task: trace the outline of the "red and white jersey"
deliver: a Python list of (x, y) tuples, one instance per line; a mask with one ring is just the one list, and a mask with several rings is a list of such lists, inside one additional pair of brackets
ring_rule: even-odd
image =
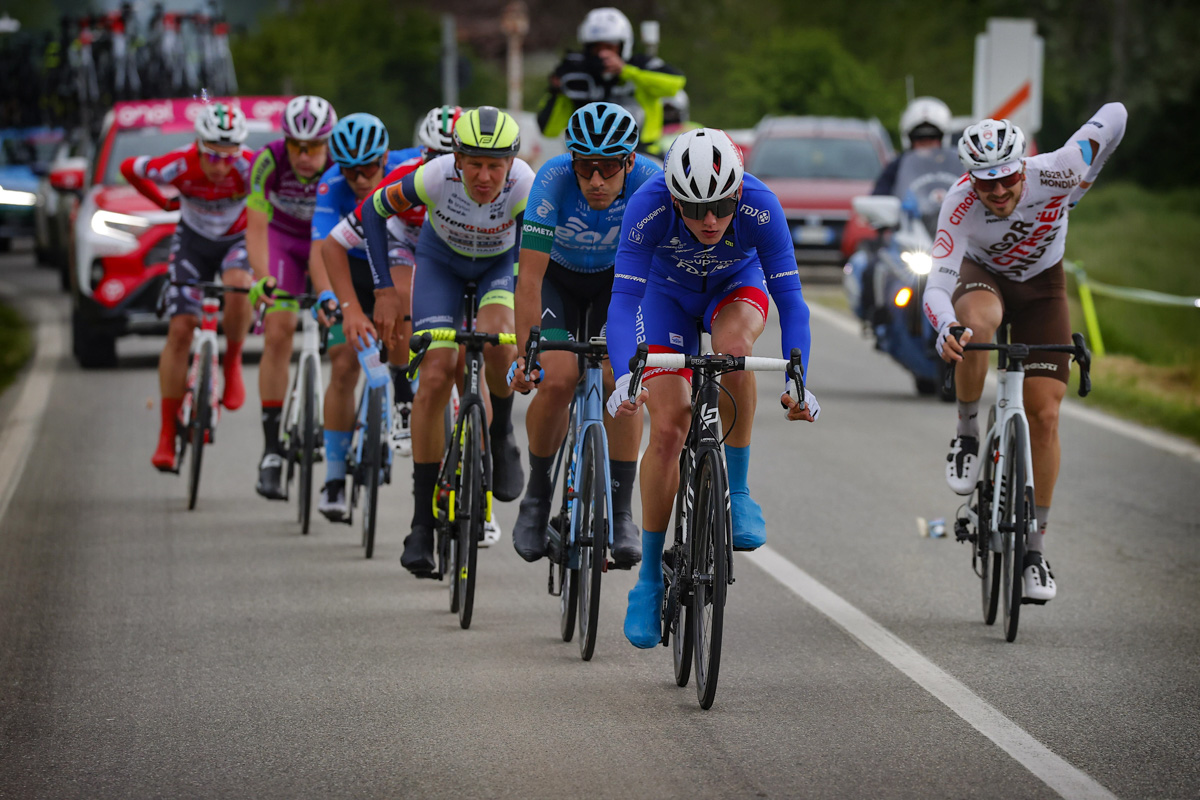
[(1024, 189), (1014, 211), (1003, 219), (989, 212), (978, 197), (967, 173), (949, 190), (942, 204), (932, 253), (933, 265), (924, 295), (924, 310), (931, 323), (938, 329), (955, 318), (951, 297), (957, 283), (963, 258), (968, 258), (1000, 276), (1016, 282), (1025, 282), (1059, 263), (1064, 257), (1069, 211), (1089, 189), (1105, 161), (1123, 137), (1127, 113), (1121, 103), (1106, 104), (1058, 150), (1026, 158)]
[(245, 205), (249, 190), (253, 152), (243, 147), (226, 177), (217, 183), (211, 182), (201, 169), (198, 145), (194, 144), (156, 157), (143, 156), (131, 159), (122, 165), (122, 172), (133, 185), (153, 200), (159, 201), (154, 195), (161, 195), (154, 185), (173, 186), (179, 190), (182, 221), (196, 232), (207, 238), (216, 239), (226, 238), (242, 232), (246, 225)]

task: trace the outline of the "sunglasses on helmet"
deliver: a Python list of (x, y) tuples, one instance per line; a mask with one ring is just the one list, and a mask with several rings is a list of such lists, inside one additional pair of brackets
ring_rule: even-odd
[(221, 151), (213, 149), (208, 146), (202, 141), (198, 141), (197, 146), (199, 153), (203, 155), (209, 163), (215, 164), (227, 161), (231, 162), (237, 159), (240, 155), (240, 148), (230, 152)]
[(976, 190), (982, 192), (990, 192), (996, 189), (997, 185), (1006, 188), (1010, 188), (1017, 184), (1024, 176), (1024, 170), (1000, 178), (990, 179), (983, 179), (972, 177), (972, 183)]
[(710, 211), (718, 218), (727, 217), (733, 215), (737, 208), (738, 200), (737, 196), (733, 196), (714, 201), (701, 203), (676, 200), (680, 212), (684, 217), (694, 220), (703, 220)]
[(572, 158), (572, 164), (573, 170), (577, 176), (585, 180), (590, 180), (594, 172), (599, 172), (602, 179), (610, 179), (622, 171), (626, 166), (627, 158), (600, 158), (596, 159), (582, 158)]

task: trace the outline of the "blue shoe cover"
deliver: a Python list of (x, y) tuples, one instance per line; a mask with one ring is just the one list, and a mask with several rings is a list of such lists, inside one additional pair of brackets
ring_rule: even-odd
[(754, 550), (766, 543), (765, 523), (761, 506), (746, 493), (734, 492), (731, 496), (731, 503), (733, 535), (733, 545), (736, 550)]
[(624, 623), (624, 632), (626, 637), (636, 648), (647, 649), (658, 646), (661, 642), (661, 610), (664, 592), (662, 581), (654, 582), (639, 579), (629, 594), (627, 611)]

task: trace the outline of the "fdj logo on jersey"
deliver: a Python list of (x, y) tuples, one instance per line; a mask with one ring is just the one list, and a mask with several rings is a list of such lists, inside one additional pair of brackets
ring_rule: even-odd
[(758, 224), (761, 225), (767, 224), (770, 220), (770, 210), (760, 210), (744, 204), (740, 207), (740, 211), (747, 216), (757, 217)]

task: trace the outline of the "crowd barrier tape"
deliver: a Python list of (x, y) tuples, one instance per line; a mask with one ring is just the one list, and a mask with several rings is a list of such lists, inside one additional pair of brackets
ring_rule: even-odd
[(1093, 296), (1098, 295), (1150, 305), (1200, 308), (1200, 298), (1172, 295), (1150, 290), (1116, 286), (1090, 280), (1081, 264), (1064, 260), (1064, 269), (1076, 279), (1086, 328), (1093, 353), (1098, 356), (1103, 356), (1105, 352)]

